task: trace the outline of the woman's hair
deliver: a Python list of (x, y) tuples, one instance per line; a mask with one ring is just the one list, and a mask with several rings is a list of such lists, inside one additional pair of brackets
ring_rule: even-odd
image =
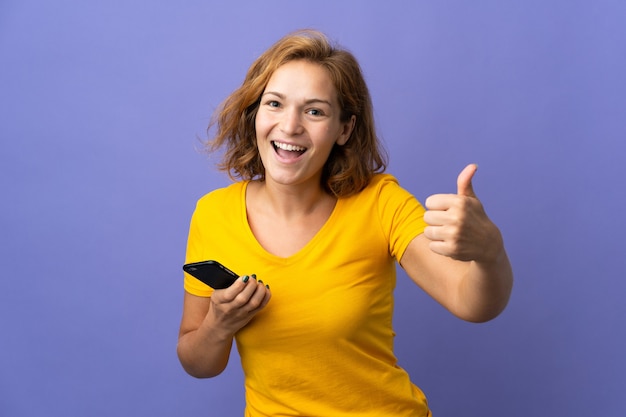
[(209, 130), (216, 124), (218, 128), (213, 139), (207, 143), (208, 150), (213, 151), (225, 145), (225, 152), (218, 167), (233, 179), (265, 179), (265, 170), (260, 157), (256, 142), (255, 121), (262, 94), (275, 70), (289, 61), (302, 60), (318, 64), (327, 70), (336, 90), (341, 111), (340, 118), (342, 122), (348, 121), (352, 115), (356, 116), (355, 125), (347, 144), (334, 146), (323, 169), (322, 186), (328, 192), (338, 197), (345, 197), (358, 192), (367, 186), (374, 173), (384, 171), (387, 163), (387, 156), (376, 134), (370, 95), (360, 67), (355, 57), (349, 51), (331, 45), (326, 36), (318, 31), (302, 30), (285, 36), (263, 53), (250, 67), (242, 85), (225, 100), (212, 119)]

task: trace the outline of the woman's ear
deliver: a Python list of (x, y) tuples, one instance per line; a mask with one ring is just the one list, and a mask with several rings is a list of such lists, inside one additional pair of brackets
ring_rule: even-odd
[(343, 128), (341, 133), (339, 137), (336, 142), (336, 144), (341, 146), (345, 145), (350, 137), (355, 125), (356, 121), (356, 116), (352, 115), (349, 120), (344, 123), (343, 124)]

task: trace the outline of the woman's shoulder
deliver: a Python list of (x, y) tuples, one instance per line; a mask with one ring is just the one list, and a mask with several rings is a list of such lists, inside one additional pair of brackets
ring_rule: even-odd
[(376, 173), (372, 178), (368, 184), (361, 192), (357, 193), (357, 196), (366, 197), (371, 196), (375, 196), (380, 195), (381, 192), (385, 191), (385, 192), (400, 188), (399, 182), (396, 177), (391, 174), (385, 173)]
[(372, 178), (370, 182), (366, 188), (379, 188), (386, 185), (391, 184), (399, 184), (397, 178), (391, 174), (387, 173), (376, 173)]
[(243, 192), (247, 183), (246, 181), (238, 181), (223, 187), (217, 188), (207, 193), (200, 198), (197, 203), (198, 207), (208, 207), (212, 206), (227, 207), (231, 204), (237, 204), (240, 200)]
[(408, 199), (415, 199), (411, 192), (402, 187), (399, 181), (394, 175), (386, 173), (379, 173), (374, 175), (368, 185), (360, 192), (350, 198), (356, 205), (364, 205), (366, 204), (378, 206), (385, 205), (391, 202), (395, 202), (401, 204)]

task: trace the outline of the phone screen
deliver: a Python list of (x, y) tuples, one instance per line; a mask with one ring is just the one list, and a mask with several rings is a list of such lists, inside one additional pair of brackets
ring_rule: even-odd
[(213, 260), (197, 262), (183, 265), (183, 270), (197, 279), (209, 286), (215, 289), (221, 289), (229, 287), (238, 277), (238, 275), (218, 262)]

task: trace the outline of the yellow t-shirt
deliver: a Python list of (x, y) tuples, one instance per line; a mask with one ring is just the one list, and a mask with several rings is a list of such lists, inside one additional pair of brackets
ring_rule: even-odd
[[(299, 416), (422, 417), (430, 415), (424, 394), (411, 382), (407, 373), (398, 366), (393, 351), (394, 332), (392, 328), (393, 292), (396, 281), (395, 259), (400, 259), (411, 240), (424, 231), (423, 207), (388, 174), (377, 174), (366, 189), (354, 196), (339, 199), (329, 219), (308, 244), (293, 256), (281, 258), (266, 252), (255, 238), (247, 222), (245, 200), (247, 182), (241, 182), (213, 191), (199, 200), (191, 221), (186, 262), (214, 259), (241, 275), (254, 273), (271, 287), (272, 297), (267, 307), (235, 336), (245, 376), (246, 400), (246, 416)], [(212, 289), (185, 273), (185, 289), (192, 294), (210, 297)]]

